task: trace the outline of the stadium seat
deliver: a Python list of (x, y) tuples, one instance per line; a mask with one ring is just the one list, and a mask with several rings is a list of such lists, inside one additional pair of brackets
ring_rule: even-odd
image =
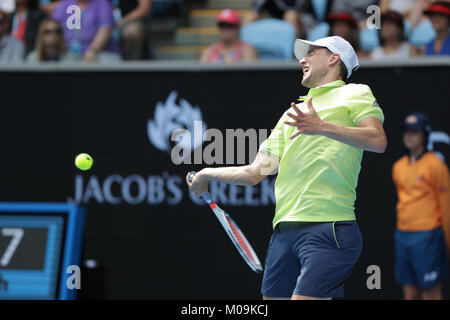
[[(359, 38), (360, 46), (363, 51), (370, 51), (379, 46), (378, 31), (377, 29), (370, 29), (366, 28), (361, 30), (359, 34)], [(308, 36), (308, 41), (315, 41), (321, 38), (328, 36), (330, 28), (329, 24), (325, 22), (320, 23), (311, 30)]]
[[(405, 30), (405, 38), (413, 45), (419, 48), (433, 40), (436, 34), (430, 22), (427, 20), (419, 24), (412, 30), (409, 21), (405, 20), (404, 22)], [(362, 50), (366, 51), (370, 51), (379, 46), (378, 30), (366, 28), (360, 31), (360, 45)]]
[(317, 40), (328, 36), (330, 28), (329, 24), (326, 22), (322, 22), (317, 25), (309, 32), (308, 39), (310, 41), (315, 41)]
[(307, 40), (314, 41), (327, 36), (329, 32), (330, 27), (328, 23), (324, 21), (326, 14), (327, 7), (328, 3), (328, 0), (311, 0), (311, 4), (313, 8), (317, 21), (317, 25), (312, 28), (308, 33)]
[(431, 41), (436, 37), (436, 33), (432, 26), (431, 22), (428, 19), (422, 22), (417, 25), (411, 30), (411, 25), (409, 21), (405, 20), (405, 32), (410, 43), (419, 48), (427, 44)]
[(359, 35), (360, 49), (364, 51), (370, 51), (379, 46), (379, 43), (378, 30), (374, 28), (375, 29), (369, 29), (367, 27), (360, 31)]
[(252, 45), (257, 49), (259, 56), (261, 60), (270, 60), (279, 59), (288, 60), (292, 59), (293, 53), (293, 46), (296, 32), (294, 27), (290, 24), (282, 20), (269, 18), (267, 19), (259, 20), (247, 25), (241, 29), (241, 33), (240, 33), (242, 41)]
[(314, 11), (317, 18), (317, 21), (320, 22), (324, 21), (326, 13), (328, 2), (328, 0), (311, 0), (311, 3)]

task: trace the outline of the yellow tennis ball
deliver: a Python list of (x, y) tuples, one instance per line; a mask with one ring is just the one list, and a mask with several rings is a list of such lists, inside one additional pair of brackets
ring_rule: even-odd
[(85, 153), (81, 153), (76, 157), (75, 162), (76, 167), (80, 169), (81, 170), (88, 170), (91, 168), (93, 164), (93, 160), (91, 156)]

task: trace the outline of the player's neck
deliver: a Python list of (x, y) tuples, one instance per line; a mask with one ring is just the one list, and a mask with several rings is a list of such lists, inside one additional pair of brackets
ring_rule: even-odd
[(333, 76), (329, 76), (331, 77), (325, 77), (309, 88), (315, 88), (329, 83), (332, 82), (337, 81), (342, 79), (339, 77)]

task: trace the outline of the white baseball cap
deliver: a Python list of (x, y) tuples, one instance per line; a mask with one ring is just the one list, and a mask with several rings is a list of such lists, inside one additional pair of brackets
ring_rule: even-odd
[(294, 46), (294, 53), (296, 57), (299, 61), (305, 57), (310, 47), (313, 46), (326, 47), (333, 53), (339, 54), (341, 60), (345, 65), (347, 69), (347, 79), (351, 76), (352, 72), (357, 70), (359, 67), (359, 62), (356, 54), (353, 48), (349, 42), (341, 37), (337, 36), (330, 36), (313, 41), (309, 41), (300, 39), (296, 39)]
[(11, 13), (15, 11), (15, 1), (13, 0), (0, 0), (0, 11), (7, 13)]

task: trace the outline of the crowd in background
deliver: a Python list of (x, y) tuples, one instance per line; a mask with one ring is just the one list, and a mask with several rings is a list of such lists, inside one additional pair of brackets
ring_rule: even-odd
[[(221, 38), (220, 42), (209, 47), (202, 57), (202, 61), (216, 62), (221, 61), (227, 62), (227, 56), (240, 57), (242, 61), (250, 59), (239, 53), (243, 45), (239, 28), (248, 29), (251, 24), (259, 23), (263, 33), (262, 21), (268, 21), (278, 19), (291, 26), (295, 37), (314, 41), (325, 36), (340, 36), (349, 41), (355, 49), (359, 57), (377, 60), (394, 58), (399, 59), (406, 59), (417, 56), (435, 56), (450, 55), (450, 1), (418, 0), (304, 0), (253, 0), (251, 12), (242, 18), (242, 23), (233, 17), (237, 14), (232, 9), (225, 17), (222, 11), (217, 20)], [(369, 18), (373, 10), (366, 10), (373, 5), (377, 5), (380, 10), (380, 17), (379, 21)], [(215, 51), (219, 46), (222, 51), (222, 56), (215, 54), (210, 55), (210, 59), (205, 59), (209, 51)], [(368, 27), (368, 19), (373, 26), (378, 23), (379, 28)], [(234, 37), (230, 37), (230, 28), (234, 28)], [(253, 56), (253, 60), (258, 58)]]
[[(148, 18), (150, 13), (152, 0), (62, 0), (58, 1), (40, 0), (0, 0), (0, 63), (7, 63), (21, 61), (26, 61), (32, 63), (50, 61), (114, 61), (139, 59), (144, 60), (151, 59), (150, 55), (148, 31)], [(69, 8), (74, 4), (80, 9), (78, 22), (76, 17), (77, 11)]]
[[(254, 28), (263, 39), (280, 26), (274, 24), (273, 20), (286, 24), (285, 29), (280, 28), (280, 34), (292, 32), (292, 39), (299, 38), (314, 40), (327, 36), (338, 35), (348, 40), (353, 46), (359, 57), (374, 59), (396, 58), (401, 59), (417, 56), (429, 56), (450, 55), (450, 1), (414, 0), (253, 0), (249, 14), (241, 17), (232, 9), (222, 11), (217, 18), (217, 26), (219, 30), (219, 41), (205, 49), (200, 58), (201, 62), (218, 62), (229, 63), (265, 59), (265, 50), (242, 39), (243, 29), (251, 30), (250, 25), (258, 25), (261, 29)], [(0, 0), (0, 64), (22, 61), (33, 63), (49, 61), (97, 61), (148, 60), (152, 59), (149, 23), (153, 0)], [(369, 15), (367, 8), (372, 5), (379, 6), (381, 15), (380, 28), (370, 28), (367, 23)], [(80, 7), (81, 29), (68, 27), (76, 22), (68, 9), (72, 5)], [(264, 32), (263, 21), (271, 21), (270, 32)], [(279, 41), (291, 42), (290, 38), (274, 37)], [(292, 58), (292, 50), (287, 57)], [(372, 24), (378, 20), (371, 20)]]

